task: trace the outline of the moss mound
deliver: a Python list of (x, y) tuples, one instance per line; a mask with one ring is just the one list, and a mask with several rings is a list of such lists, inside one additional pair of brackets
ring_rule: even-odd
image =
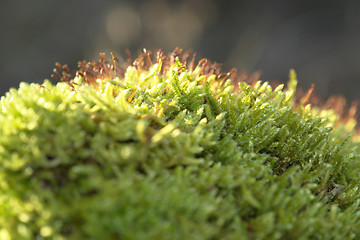
[(237, 83), (202, 59), (196, 67), (193, 61), (176, 51), (166, 59), (160, 51), (154, 60), (147, 51), (123, 71), (114, 57), (112, 63), (105, 62), (104, 57), (97, 63), (81, 63), (77, 76), (72, 78), (66, 67), (60, 66), (63, 81), (55, 85), (46, 80), (43, 85), (22, 83), (18, 90), (12, 89), (1, 99), (0, 116), (0, 239), (249, 239), (360, 239), (359, 182), (360, 157), (356, 143), (343, 128), (332, 129), (331, 116), (316, 117), (322, 111), (294, 103), (296, 81), (294, 75), (285, 91), (282, 85), (273, 90), (267, 83), (258, 82), (252, 86), (242, 82)]

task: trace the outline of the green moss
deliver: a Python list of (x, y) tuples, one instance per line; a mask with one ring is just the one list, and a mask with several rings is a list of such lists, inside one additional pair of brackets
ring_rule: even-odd
[(143, 55), (121, 75), (116, 61), (112, 64), (101, 61), (92, 67), (85, 64), (76, 78), (54, 85), (46, 80), (43, 85), (22, 83), (18, 90), (12, 89), (1, 99), (0, 116), (0, 239), (244, 239), (360, 239), (359, 182), (360, 157), (357, 142), (349, 137), (354, 127), (332, 129), (335, 114), (306, 106), (295, 106), (296, 74), (292, 72), (288, 88), (283, 91), (281, 85), (274, 90), (266, 83), (259, 82), (254, 86), (224, 78), (202, 62), (196, 67), (179, 56), (166, 59), (159, 55), (154, 64)]

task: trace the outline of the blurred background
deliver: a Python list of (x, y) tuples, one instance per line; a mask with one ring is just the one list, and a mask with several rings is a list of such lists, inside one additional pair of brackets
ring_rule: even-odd
[(289, 69), (294, 68), (298, 75), (300, 86), (306, 89), (310, 87), (311, 83), (315, 83), (315, 91), (325, 98), (334, 94), (343, 94), (350, 101), (360, 98), (360, 1), (352, 0), (328, 0), (266, 1), (254, 0), (250, 1), (232, 0), (225, 1), (207, 0), (178, 0), (174, 1), (156, 0), (131, 1), (69, 0), (34, 0), (30, 1), (18, 0), (0, 0), (0, 94), (2, 95), (12, 87), (17, 87), (21, 81), (41, 83), (45, 79), (50, 77), (55, 62), (67, 63), (72, 69), (76, 68), (78, 60), (97, 60), (99, 52), (114, 52), (119, 59), (126, 59), (125, 48), (130, 49), (135, 56), (142, 48), (152, 49), (161, 48), (166, 52), (178, 47), (185, 49), (191, 48), (198, 53), (198, 59), (205, 58), (222, 63), (224, 72), (234, 67), (239, 70), (262, 71), (261, 80), (287, 82)]

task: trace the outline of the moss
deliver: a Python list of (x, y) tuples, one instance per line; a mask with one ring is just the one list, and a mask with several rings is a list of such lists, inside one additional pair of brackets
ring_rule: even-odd
[(221, 74), (215, 65), (202, 59), (196, 67), (190, 56), (177, 51), (166, 59), (160, 51), (152, 61), (149, 51), (141, 55), (132, 63), (122, 68), (114, 57), (112, 62), (106, 62), (103, 55), (98, 63), (81, 62), (75, 78), (67, 67), (59, 65), (61, 81), (55, 85), (46, 80), (42, 85), (21, 83), (19, 89), (11, 89), (0, 101), (0, 239), (278, 239), (360, 239), (359, 178), (360, 159), (354, 124), (344, 127), (349, 121), (354, 123), (354, 116), (342, 124), (336, 123), (341, 116), (332, 111), (304, 104), (310, 96), (306, 95), (299, 101), (295, 100), (296, 76), (292, 71), (288, 87), (279, 86), (274, 89), (267, 83), (258, 82), (252, 85), (236, 80), (233, 74)]

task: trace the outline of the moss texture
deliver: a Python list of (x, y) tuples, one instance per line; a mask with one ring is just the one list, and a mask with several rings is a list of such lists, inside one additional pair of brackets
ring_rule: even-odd
[(360, 239), (359, 182), (360, 157), (354, 128), (354, 118), (339, 124), (337, 113), (304, 104), (309, 96), (304, 96), (300, 102), (295, 100), (296, 76), (292, 71), (288, 87), (280, 85), (274, 89), (267, 83), (258, 82), (252, 85), (239, 81), (227, 74), (221, 74), (216, 66), (202, 59), (196, 66), (189, 56), (177, 50), (167, 58), (159, 51), (153, 59), (147, 51), (122, 69), (114, 57), (112, 62), (106, 62), (103, 55), (98, 63), (79, 63), (80, 68), (75, 78), (65, 66), (58, 65), (63, 82), (54, 85), (46, 80), (42, 85), (22, 83), (18, 89), (12, 89), (1, 99), (0, 114), (0, 238), (5, 240), (32, 239), (265, 239)]

